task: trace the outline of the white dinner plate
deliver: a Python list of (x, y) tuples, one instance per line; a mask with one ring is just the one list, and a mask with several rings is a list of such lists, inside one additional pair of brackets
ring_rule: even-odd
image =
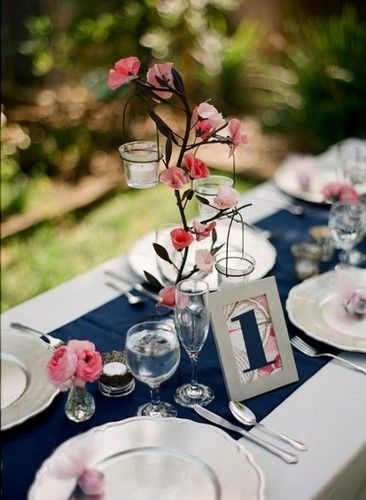
[[(366, 353), (366, 318), (360, 319), (351, 318), (342, 307), (337, 288), (336, 271), (331, 271), (308, 279), (291, 289), (286, 304), (286, 308), (292, 323), (313, 338), (343, 350), (361, 352)], [(366, 270), (358, 269), (354, 271), (357, 275), (359, 286), (366, 286)]]
[(232, 439), (229, 435), (213, 426), (175, 418), (161, 418), (135, 417), (123, 421), (106, 424), (92, 429), (63, 443), (43, 464), (37, 474), (29, 494), (29, 500), (43, 500), (50, 497), (50, 491), (53, 500), (67, 500), (72, 497), (76, 484), (76, 476), (86, 468), (94, 468), (104, 473), (105, 479), (105, 489), (104, 500), (115, 500), (119, 498), (139, 500), (243, 500), (262, 500), (264, 496), (264, 476), (251, 455), (240, 443)]
[[(274, 180), (277, 186), (286, 193), (292, 196), (309, 202), (320, 203), (326, 203), (321, 191), (325, 185), (331, 182), (335, 182), (340, 180), (337, 170), (337, 146), (335, 145), (322, 154), (316, 157), (295, 155), (289, 156), (277, 170), (274, 176)], [(363, 156), (366, 156), (366, 141), (358, 139), (348, 139), (341, 144), (348, 148), (359, 148)], [(306, 176), (309, 184), (307, 188), (303, 189), (301, 180)], [(360, 187), (360, 193), (366, 192), (366, 186)]]
[[(276, 250), (272, 244), (259, 232), (249, 227), (245, 227), (244, 234), (244, 248), (245, 252), (253, 256), (255, 260), (255, 267), (250, 279), (258, 279), (263, 277), (271, 270), (275, 263), (276, 259)], [(159, 279), (160, 277), (156, 261), (156, 255), (152, 245), (155, 240), (155, 232), (151, 232), (146, 234), (135, 242), (130, 248), (127, 255), (128, 262), (132, 270), (140, 277), (145, 278), (144, 271), (147, 271)], [(241, 250), (241, 231), (238, 224), (233, 224), (230, 239), (230, 246), (234, 249)], [(192, 243), (187, 264), (194, 264), (195, 249), (202, 248), (208, 248), (210, 244), (210, 237), (200, 242), (196, 242)], [(217, 289), (217, 273), (215, 270), (204, 279), (209, 282), (210, 290)], [(227, 225), (220, 223), (217, 228), (218, 239), (219, 243), (225, 241), (225, 233)]]
[(58, 392), (57, 388), (48, 381), (46, 374), (46, 365), (53, 352), (53, 348), (42, 340), (27, 334), (13, 330), (4, 329), (1, 333), (1, 431), (19, 424), (48, 407)]

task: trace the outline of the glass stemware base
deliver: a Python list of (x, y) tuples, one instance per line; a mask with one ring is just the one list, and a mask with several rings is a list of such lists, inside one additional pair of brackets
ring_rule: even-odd
[(170, 404), (165, 402), (161, 402), (158, 404), (154, 404), (150, 402), (140, 406), (137, 410), (136, 415), (139, 416), (162, 417), (177, 417), (177, 411), (174, 406)]
[(179, 387), (176, 391), (174, 397), (175, 401), (180, 405), (186, 407), (192, 407), (196, 404), (203, 406), (207, 405), (215, 398), (214, 393), (212, 389), (206, 385), (200, 384), (193, 385), (188, 383)]

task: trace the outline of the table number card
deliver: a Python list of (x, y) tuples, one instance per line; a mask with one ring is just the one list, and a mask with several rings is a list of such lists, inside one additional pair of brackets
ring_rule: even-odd
[(276, 284), (275, 277), (271, 277), (246, 283), (241, 286), (210, 294), (209, 300), (214, 336), (224, 377), (227, 392), (230, 400), (244, 400), (298, 380), (297, 372)]

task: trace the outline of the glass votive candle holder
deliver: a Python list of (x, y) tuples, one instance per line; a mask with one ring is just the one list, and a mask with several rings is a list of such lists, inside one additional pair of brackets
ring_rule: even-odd
[(295, 275), (297, 279), (302, 280), (306, 279), (310, 277), (319, 273), (319, 265), (322, 255), (321, 248), (317, 244), (308, 242), (301, 242), (291, 246), (291, 252), (294, 257), (295, 263)]
[[(214, 198), (218, 194), (218, 190), (220, 186), (231, 187), (233, 186), (233, 179), (229, 177), (218, 175), (212, 175), (208, 177), (203, 179), (197, 179), (193, 181), (193, 189), (196, 195), (197, 195), (208, 200), (211, 205)], [(207, 218), (212, 216), (216, 214), (217, 210), (209, 206), (198, 201), (199, 213), (202, 218)]]
[(218, 253), (215, 257), (215, 266), (218, 276), (218, 289), (222, 290), (234, 287), (249, 281), (251, 273), (254, 271), (255, 265), (255, 260), (251, 255), (237, 251), (230, 251), (228, 252), (224, 251)]
[(119, 152), (123, 161), (126, 180), (128, 186), (140, 189), (152, 187), (158, 183), (159, 175), (159, 163), (162, 156), (157, 144), (153, 142), (143, 141), (134, 141), (136, 142), (126, 143), (119, 147)]
[(321, 260), (325, 262), (329, 261), (333, 257), (334, 251), (333, 241), (329, 227), (324, 225), (318, 225), (312, 226), (309, 230), (309, 234), (314, 242), (321, 248)]
[(98, 381), (98, 386), (101, 393), (106, 396), (113, 397), (125, 396), (131, 393), (135, 387), (135, 380), (127, 366), (125, 353), (120, 351), (110, 351), (112, 352), (102, 353), (103, 363), (103, 368), (102, 373)]

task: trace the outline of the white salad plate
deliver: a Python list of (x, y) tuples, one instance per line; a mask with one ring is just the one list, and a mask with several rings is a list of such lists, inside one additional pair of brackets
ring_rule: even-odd
[(94, 428), (63, 443), (43, 464), (37, 473), (29, 494), (29, 500), (43, 500), (50, 497), (50, 491), (53, 500), (66, 500), (75, 498), (75, 489), (78, 475), (86, 468), (94, 468), (103, 473), (105, 478), (104, 500), (115, 500), (119, 498), (139, 500), (243, 500), (264, 500), (264, 478), (263, 473), (243, 446), (221, 430), (209, 425), (176, 418), (168, 418), (134, 417), (123, 421), (110, 423)]
[[(350, 317), (342, 306), (339, 293), (339, 286), (342, 286), (336, 276), (337, 271), (332, 271), (310, 278), (292, 288), (287, 299), (286, 306), (291, 322), (312, 338), (343, 350), (366, 353), (366, 318), (358, 319)], [(353, 272), (357, 278), (358, 286), (366, 287), (366, 270), (356, 268)]]
[[(274, 176), (275, 184), (284, 192), (292, 196), (309, 202), (320, 203), (326, 203), (322, 194), (322, 190), (325, 185), (331, 182), (340, 181), (340, 172), (337, 171), (337, 164), (339, 162), (336, 144), (320, 155), (316, 156), (310, 156), (292, 155), (287, 158), (277, 170)], [(362, 155), (366, 157), (366, 141), (358, 139), (348, 139), (342, 142), (342, 147), (353, 149), (358, 148)], [(304, 189), (303, 183), (305, 177), (308, 181), (308, 186)], [(366, 186), (360, 187), (360, 194), (366, 192)]]
[[(255, 261), (255, 267), (250, 279), (258, 279), (264, 277), (274, 266), (276, 259), (276, 250), (272, 244), (259, 231), (246, 226), (244, 230), (244, 251), (254, 257)], [(141, 278), (145, 278), (144, 271), (147, 271), (159, 279), (161, 278), (157, 265), (155, 252), (152, 245), (156, 240), (154, 231), (146, 234), (135, 242), (130, 248), (127, 255), (128, 262), (132, 270)], [(191, 243), (189, 255), (187, 261), (187, 268), (194, 265), (195, 250), (201, 248), (209, 248), (211, 238), (207, 238), (199, 242)], [(230, 247), (236, 250), (241, 250), (241, 241), (242, 233), (239, 225), (234, 223), (232, 229), (230, 239)], [(217, 273), (215, 270), (210, 274), (204, 278), (209, 284), (211, 290), (217, 289)], [(224, 242), (227, 229), (227, 224), (223, 223), (217, 226), (218, 242)]]
[(36, 338), (31, 335), (8, 329), (3, 329), (1, 333), (1, 430), (8, 429), (21, 423), (42, 411), (49, 406), (59, 390), (48, 381), (46, 374), (46, 365), (53, 352), (52, 347), (40, 339)]

